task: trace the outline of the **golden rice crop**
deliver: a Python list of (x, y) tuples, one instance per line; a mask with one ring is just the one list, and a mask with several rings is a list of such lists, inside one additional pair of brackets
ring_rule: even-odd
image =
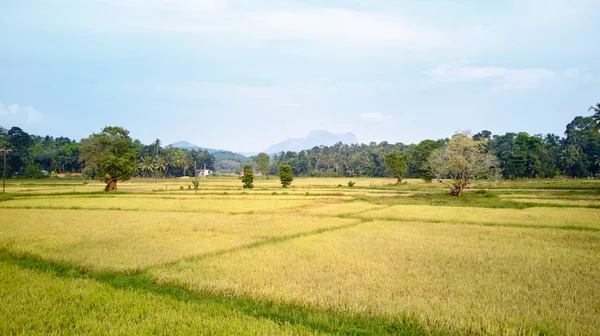
[(158, 264), (173, 262), (182, 259), (220, 250), (233, 248), (258, 241), (326, 228), (347, 225), (358, 221), (332, 218), (323, 219), (293, 216), (257, 215), (247, 215), (239, 216), (211, 213), (195, 214), (189, 213), (105, 211), (0, 209), (0, 246), (36, 254), (42, 257), (68, 262), (94, 269), (135, 270)]
[(420, 221), (428, 221), (450, 223), (490, 224), (536, 226), (600, 228), (600, 210), (583, 208), (576, 209), (570, 208), (552, 208), (548, 207), (540, 208), (514, 209), (500, 209), (480, 208), (413, 205), (400, 205), (366, 212), (356, 215), (363, 218)]
[(310, 207), (305, 207), (286, 210), (282, 212), (299, 214), (304, 215), (329, 216), (348, 215), (375, 209), (383, 208), (384, 206), (361, 202), (353, 202), (345, 203), (340, 201), (330, 200), (324, 200)]
[(152, 270), (157, 281), (181, 283), (190, 288), (231, 295), (247, 296), (266, 301), (285, 302), (337, 311), (342, 313), (385, 317), (391, 320), (406, 318), (414, 319), (431, 330), (446, 330), (459, 333), (508, 334), (596, 334), (600, 328), (600, 268), (600, 234), (593, 232), (572, 231), (396, 222), (372, 222), (341, 230), (296, 239), (285, 243), (238, 251), (213, 258), (180, 263), (175, 266)]
[(0, 203), (0, 208), (63, 209), (102, 209), (125, 210), (170, 211), (199, 212), (242, 213), (265, 210), (271, 210), (310, 205), (312, 201), (303, 199), (289, 200), (283, 198), (268, 200), (253, 199), (235, 200), (207, 198), (162, 199), (126, 197), (122, 198), (118, 197), (102, 198), (78, 197), (35, 197), (10, 200)]
[(177, 301), (175, 299), (139, 291), (121, 290), (90, 280), (78, 279), (62, 279), (32, 271), (6, 265), (0, 262), (0, 298), (3, 304), (0, 305), (0, 335), (11, 335), (69, 334), (76, 335), (140, 335), (163, 334), (196, 335), (301, 335), (318, 334), (311, 330), (298, 326), (277, 323), (267, 319), (250, 317), (236, 310), (216, 309), (207, 304)]

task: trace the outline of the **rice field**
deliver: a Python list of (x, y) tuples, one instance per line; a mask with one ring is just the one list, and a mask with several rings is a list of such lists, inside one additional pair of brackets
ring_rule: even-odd
[(528, 180), (493, 183), (481, 181), (461, 199), (449, 198), (441, 184), (410, 180), (398, 187), (392, 179), (352, 179), (357, 185), (348, 188), (348, 178), (297, 178), (289, 189), (282, 189), (277, 179), (256, 180), (254, 190), (243, 190), (238, 178), (208, 178), (201, 181), (198, 195), (188, 188), (189, 179), (157, 180), (139, 179), (120, 184), (118, 193), (102, 193), (103, 184), (92, 181), (66, 180), (9, 180), (0, 204), (0, 334), (156, 334), (257, 335), (369, 334), (580, 335), (600, 335), (600, 182), (585, 180)]

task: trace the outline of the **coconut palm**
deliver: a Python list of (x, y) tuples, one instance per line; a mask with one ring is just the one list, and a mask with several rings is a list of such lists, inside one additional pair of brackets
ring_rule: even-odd
[(595, 125), (594, 130), (597, 132), (599, 130), (600, 126), (600, 103), (597, 103), (596, 106), (589, 106), (591, 107), (587, 110), (589, 111), (593, 111), (595, 113), (592, 115), (592, 119), (595, 121)]
[(138, 165), (138, 169), (140, 169), (142, 177), (143, 176), (151, 176), (153, 169), (153, 161), (151, 157), (149, 156), (144, 156), (141, 160), (141, 161)]

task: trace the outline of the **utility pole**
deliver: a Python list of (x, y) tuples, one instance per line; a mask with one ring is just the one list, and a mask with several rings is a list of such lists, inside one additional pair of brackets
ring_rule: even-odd
[(0, 152), (3, 152), (4, 160), (3, 177), (3, 189), (2, 193), (5, 193), (5, 189), (6, 171), (6, 157), (8, 152), (13, 151), (9, 149), (0, 149)]
[(194, 161), (194, 165), (195, 179), (194, 188), (195, 186), (195, 194), (197, 194), (198, 188), (197, 170), (197, 163), (198, 162)]
[(203, 177), (205, 180), (207, 173), (206, 168), (206, 164), (204, 164), (203, 167)]

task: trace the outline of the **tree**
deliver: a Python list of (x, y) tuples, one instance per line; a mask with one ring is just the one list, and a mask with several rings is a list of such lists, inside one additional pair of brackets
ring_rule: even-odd
[(280, 164), (279, 167), (279, 175), (281, 183), (284, 188), (286, 188), (291, 184), (293, 180), (293, 176), (291, 167), (289, 165), (285, 164)]
[[(429, 168), (434, 175), (437, 181), (446, 185), (450, 190), (450, 195), (460, 197), (465, 188), (477, 178), (488, 177), (492, 177), (497, 174), (498, 160), (494, 155), (483, 153), (483, 147), (485, 144), (485, 140), (479, 141), (475, 141), (465, 133), (458, 133), (444, 147), (433, 152), (428, 160), (428, 164)], [(444, 179), (450, 179), (449, 183)]]
[(408, 155), (399, 155), (397, 150), (395, 150), (385, 155), (385, 163), (388, 173), (393, 176), (397, 178), (397, 184), (401, 184), (402, 180), (408, 169)]
[(411, 154), (410, 161), (414, 174), (425, 181), (425, 182), (429, 183), (433, 180), (434, 176), (427, 167), (427, 161), (433, 151), (441, 147), (438, 142), (431, 140), (423, 140), (417, 145)]
[(252, 166), (251, 164), (245, 164), (243, 167), (243, 173), (242, 181), (244, 185), (242, 186), (245, 188), (249, 188), (249, 189), (253, 188), (253, 184), (254, 176)]
[(270, 158), (268, 154), (264, 153), (259, 153), (254, 159), (255, 164), (256, 162), (257, 170), (265, 177), (267, 176), (270, 169)]
[(598, 131), (600, 127), (600, 103), (597, 103), (596, 106), (591, 106), (588, 111), (593, 111), (594, 113), (592, 117), (595, 123), (595, 127), (594, 128), (595, 132), (599, 132)]
[(96, 172), (96, 177), (108, 184), (105, 191), (117, 191), (117, 181), (124, 181), (130, 179), (134, 173), (136, 168), (136, 152), (132, 149), (133, 143), (128, 131), (120, 127), (106, 127), (98, 134), (93, 134), (89, 137), (81, 141), (81, 161), (85, 162), (86, 167), (94, 168)]

